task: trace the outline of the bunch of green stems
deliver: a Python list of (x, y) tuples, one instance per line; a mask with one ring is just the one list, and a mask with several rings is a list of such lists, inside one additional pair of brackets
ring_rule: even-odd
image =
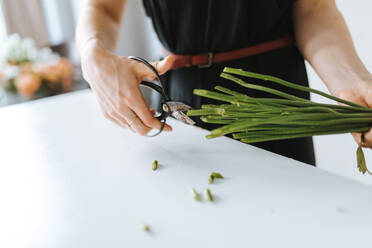
[[(201, 89), (195, 89), (194, 94), (204, 97), (221, 101), (226, 103), (219, 105), (202, 105), (201, 109), (189, 110), (187, 114), (190, 116), (201, 116), (202, 121), (208, 123), (222, 124), (221, 127), (214, 129), (206, 138), (213, 138), (229, 134), (234, 138), (246, 143), (250, 143), (306, 137), (318, 135), (323, 135), (349, 133), (365, 133), (372, 127), (372, 109), (336, 97), (314, 89), (296, 84), (291, 83), (282, 79), (272, 76), (255, 73), (233, 68), (225, 68), (221, 77), (232, 81), (244, 87), (254, 90), (262, 91), (276, 96), (276, 98), (259, 98), (246, 95), (221, 86), (215, 86), (216, 91), (212, 91)], [(276, 83), (286, 87), (301, 91), (317, 94), (340, 103), (341, 104), (329, 104), (313, 102), (307, 99), (302, 98), (268, 87), (256, 84), (246, 82), (234, 75)]]

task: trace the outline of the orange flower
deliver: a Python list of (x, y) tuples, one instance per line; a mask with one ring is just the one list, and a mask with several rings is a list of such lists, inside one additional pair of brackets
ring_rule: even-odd
[(50, 86), (53, 86), (53, 83), (60, 83), (65, 80), (71, 80), (72, 71), (72, 67), (68, 59), (64, 58), (62, 58), (57, 62), (59, 63), (52, 64), (45, 62), (43, 62), (35, 63), (33, 67), (34, 72), (40, 75), (42, 79), (46, 80)]
[(16, 78), (14, 83), (18, 93), (22, 96), (26, 98), (31, 98), (34, 94), (39, 88), (41, 84), (41, 77), (36, 74), (29, 72), (23, 72), (17, 77)]
[(59, 71), (57, 67), (57, 64), (51, 64), (44, 62), (38, 62), (33, 65), (33, 71), (42, 77), (42, 78), (51, 83), (54, 83), (59, 82), (60, 78)]
[(66, 78), (70, 78), (72, 73), (72, 66), (69, 61), (69, 60), (65, 58), (61, 58), (58, 64), (58, 67), (60, 71), (61, 75), (61, 77)]
[(71, 78), (63, 78), (61, 82), (62, 83), (62, 87), (63, 91), (66, 91), (64, 92), (71, 90), (72, 86), (72, 82)]
[(67, 91), (71, 89), (72, 87), (72, 66), (68, 59), (64, 58), (61, 58), (58, 65), (59, 71), (60, 71), (61, 81), (63, 91)]

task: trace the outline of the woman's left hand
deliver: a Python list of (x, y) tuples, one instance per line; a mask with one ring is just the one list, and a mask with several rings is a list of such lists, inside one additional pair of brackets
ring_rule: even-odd
[[(353, 84), (334, 93), (335, 96), (367, 107), (372, 108), (372, 74), (365, 79), (357, 82), (353, 82)], [(365, 133), (365, 139), (362, 145), (365, 147), (372, 148), (372, 129)], [(361, 141), (361, 133), (351, 133), (358, 145)]]

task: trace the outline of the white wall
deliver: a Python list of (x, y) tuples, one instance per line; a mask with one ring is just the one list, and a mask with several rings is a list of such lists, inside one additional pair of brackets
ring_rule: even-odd
[[(346, 134), (344, 135), (320, 136), (315, 138), (315, 147), (318, 167), (328, 171), (364, 182), (372, 185), (372, 177), (368, 175), (361, 175), (356, 168), (356, 157), (355, 153), (357, 146), (351, 135)], [(338, 7), (343, 14), (350, 30), (358, 53), (362, 60), (370, 71), (372, 71), (372, 56), (371, 52), (372, 36), (370, 26), (372, 23), (372, 18), (371, 14), (372, 8), (372, 1), (358, 0), (337, 0)], [(316, 74), (309, 65), (307, 65), (309, 78), (311, 87), (327, 91), (327, 89)], [(372, 151), (368, 149), (364, 150), (366, 156), (367, 164), (372, 169)], [(313, 95), (311, 100), (322, 102), (330, 102), (318, 96)]]
[[(128, 56), (133, 55), (142, 57), (149, 60), (157, 59), (161, 53), (161, 46), (152, 27), (151, 20), (146, 15), (142, 4), (142, 0), (129, 0), (126, 9), (122, 23), (118, 45), (116, 51), (117, 54), (123, 56)], [(71, 0), (75, 22), (75, 24), (82, 7), (88, 0)], [(154, 100), (159, 96), (153, 93), (150, 89), (144, 88), (142, 91), (147, 102)]]
[[(151, 21), (145, 14), (144, 9), (142, 4), (142, 0), (129, 0), (127, 5), (122, 24), (119, 43), (116, 51), (118, 55), (125, 56), (134, 55), (143, 57), (148, 59), (157, 58), (161, 53), (161, 46), (152, 27)], [(88, 0), (71, 0), (74, 15), (75, 23), (77, 19), (81, 9)]]
[(3, 0), (0, 0), (0, 40), (5, 38), (6, 36), (6, 30), (4, 17), (2, 9), (3, 9)]
[(135, 55), (149, 59), (153, 59), (158, 57), (161, 53), (161, 45), (153, 29), (151, 21), (146, 15), (142, 4), (142, 0), (130, 0), (127, 7), (124, 18), (119, 42), (117, 50), (118, 54), (125, 56)]
[(71, 13), (72, 6), (70, 1), (48, 0), (41, 0), (43, 5), (44, 11), (44, 15), (47, 21), (46, 21), (49, 37), (49, 44), (56, 45), (61, 44), (67, 41), (73, 40), (74, 34), (74, 28), (75, 24), (73, 16), (73, 13)]

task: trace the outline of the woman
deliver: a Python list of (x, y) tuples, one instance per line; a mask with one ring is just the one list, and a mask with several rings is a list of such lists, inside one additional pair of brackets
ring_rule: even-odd
[[(225, 66), (243, 68), (248, 70), (280, 77), (289, 81), (307, 85), (307, 79), (304, 58), (309, 61), (333, 95), (367, 106), (372, 105), (372, 76), (358, 58), (345, 22), (337, 8), (334, 0), (266, 0), (262, 1), (248, 0), (208, 0), (204, 1), (194, 0), (183, 1), (161, 0), (143, 0), (144, 6), (164, 47), (174, 55), (153, 63), (161, 75), (167, 72), (168, 85), (167, 89), (171, 98), (184, 101), (196, 108), (212, 101), (192, 95), (192, 89), (197, 88), (212, 89), (216, 83), (240, 91), (244, 90), (231, 83), (220, 79), (219, 74)], [(84, 76), (91, 86), (106, 117), (123, 127), (128, 127), (133, 131), (143, 135), (153, 128), (159, 129), (161, 123), (154, 118), (145, 103), (138, 86), (141, 81), (146, 78), (153, 79), (152, 72), (143, 65), (124, 57), (120, 57), (112, 53), (118, 36), (119, 28), (126, 4), (126, 0), (90, 0), (80, 18), (76, 34), (77, 45), (80, 52)], [(311, 137), (289, 140), (260, 143), (256, 145), (262, 148), (314, 165), (315, 161)], [(225, 56), (221, 63), (213, 63), (214, 59), (227, 52), (243, 55), (238, 58)], [(363, 146), (372, 147), (372, 133), (368, 132)], [(199, 63), (188, 63), (190, 58), (183, 55), (189, 55), (199, 59)], [(308, 99), (308, 94), (300, 92), (289, 92)], [(257, 92), (248, 91), (244, 92), (256, 96), (267, 96)], [(295, 46), (288, 37), (294, 37), (297, 42)], [(356, 141), (360, 142), (360, 134), (354, 134)], [(213, 128), (213, 126), (197, 123), (206, 128)], [(246, 53), (247, 48), (258, 52)], [(256, 46), (267, 47), (260, 50)], [(171, 127), (167, 125), (166, 130), (170, 131)]]

